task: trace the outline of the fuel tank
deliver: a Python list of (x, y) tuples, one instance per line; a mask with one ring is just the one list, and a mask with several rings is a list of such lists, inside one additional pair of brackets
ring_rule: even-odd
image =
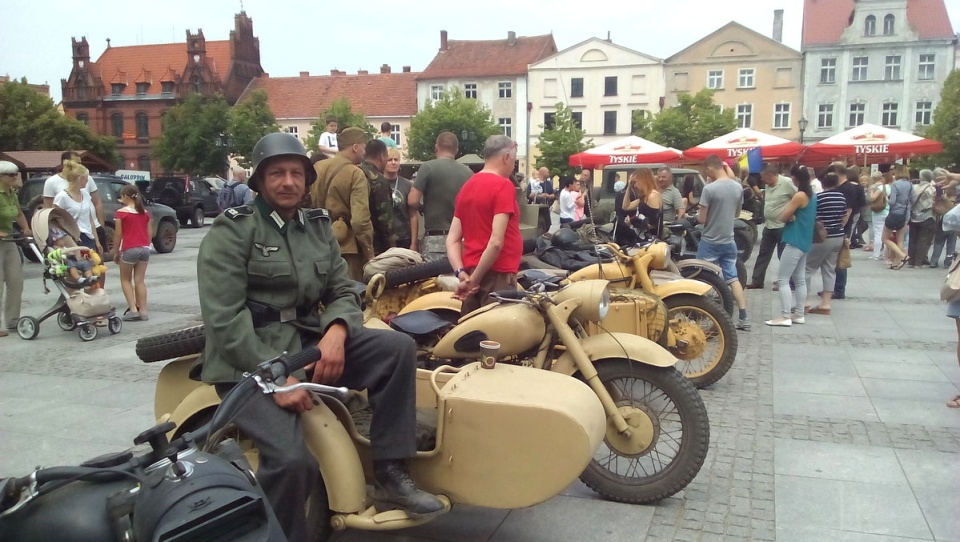
[(524, 304), (508, 303), (488, 305), (468, 315), (456, 326), (443, 336), (434, 349), (434, 355), (439, 358), (450, 359), (478, 358), (480, 353), (479, 342), (483, 340), (493, 340), (501, 343), (500, 356), (511, 356), (523, 353), (539, 345), (546, 332), (544, 319), (537, 309)]
[(612, 286), (619, 286), (623, 282), (629, 280), (633, 275), (632, 269), (618, 262), (609, 262), (600, 264), (591, 264), (569, 275), (568, 280), (572, 282), (593, 279), (603, 279), (613, 282)]

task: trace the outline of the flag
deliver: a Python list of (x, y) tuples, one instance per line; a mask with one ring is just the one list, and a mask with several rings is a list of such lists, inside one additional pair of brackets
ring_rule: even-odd
[(761, 147), (756, 147), (749, 150), (738, 158), (738, 164), (741, 170), (746, 173), (760, 173), (763, 167)]

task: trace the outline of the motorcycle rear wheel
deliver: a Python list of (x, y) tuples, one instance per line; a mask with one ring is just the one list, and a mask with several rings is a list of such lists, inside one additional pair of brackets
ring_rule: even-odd
[(710, 294), (710, 299), (722, 307), (729, 315), (733, 316), (736, 309), (736, 303), (730, 285), (725, 282), (723, 277), (708, 269), (692, 265), (679, 267), (679, 271), (684, 278), (696, 280), (709, 284), (715, 291)]
[[(679, 358), (676, 368), (698, 388), (704, 388), (720, 380), (730, 369), (734, 363), (738, 347), (738, 338), (731, 316), (726, 313), (715, 303), (704, 297), (688, 294), (680, 294), (667, 297), (664, 301), (668, 315), (668, 320), (682, 319), (681, 325), (695, 325), (707, 339), (698, 355), (690, 355), (676, 347), (670, 350)], [(699, 349), (701, 345), (692, 345), (692, 348)]]
[(595, 363), (600, 379), (621, 411), (635, 429), (630, 439), (621, 436), (608, 424), (607, 437), (579, 478), (589, 487), (609, 500), (635, 504), (652, 503), (673, 495), (685, 488), (700, 471), (708, 451), (710, 427), (706, 408), (694, 385), (673, 367), (657, 368), (621, 358), (600, 360)]

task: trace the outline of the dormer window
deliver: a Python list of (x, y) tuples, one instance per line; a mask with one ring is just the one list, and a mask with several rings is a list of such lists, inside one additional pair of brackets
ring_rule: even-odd
[(876, 33), (876, 19), (874, 15), (870, 15), (865, 18), (864, 35), (867, 36), (874, 36)]
[(139, 95), (145, 95), (150, 85), (149, 83), (143, 82), (138, 82), (140, 83), (136, 83), (136, 93)]
[(121, 83), (115, 83), (111, 85), (111, 91), (113, 95), (118, 95), (122, 94), (123, 91), (126, 85), (125, 85)]
[(165, 81), (161, 83), (162, 87), (162, 93), (167, 94), (172, 94), (174, 89), (174, 82), (170, 81)]
[(883, 35), (889, 36), (894, 34), (895, 18), (893, 14), (889, 14), (884, 17)]

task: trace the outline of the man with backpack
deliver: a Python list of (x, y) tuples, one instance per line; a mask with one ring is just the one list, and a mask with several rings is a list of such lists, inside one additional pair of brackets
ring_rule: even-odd
[(233, 179), (227, 182), (218, 194), (217, 201), (220, 210), (223, 211), (229, 208), (252, 204), (255, 196), (254, 192), (245, 184), (246, 176), (246, 172), (238, 168), (232, 169)]

